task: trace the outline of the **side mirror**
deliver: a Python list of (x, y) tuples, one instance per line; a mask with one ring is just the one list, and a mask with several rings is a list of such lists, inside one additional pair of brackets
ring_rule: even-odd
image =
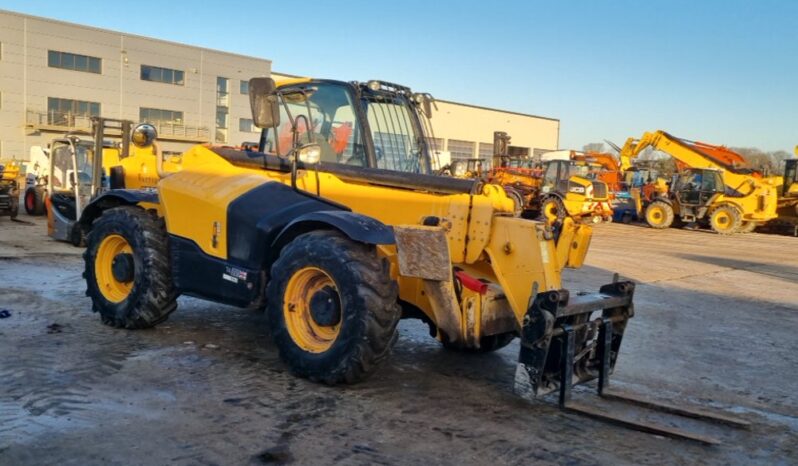
[(279, 105), (276, 97), (274, 93), (276, 87), (273, 78), (256, 77), (249, 80), (249, 96), (254, 126), (262, 129), (272, 127), (279, 125)]

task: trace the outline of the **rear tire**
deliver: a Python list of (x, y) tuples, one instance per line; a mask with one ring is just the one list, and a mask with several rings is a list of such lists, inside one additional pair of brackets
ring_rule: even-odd
[(44, 194), (44, 190), (42, 187), (29, 187), (25, 192), (24, 201), (25, 209), (28, 215), (35, 216), (39, 216), (45, 214)]
[(388, 261), (378, 257), (374, 247), (352, 241), (338, 232), (326, 231), (314, 231), (299, 236), (283, 248), (279, 257), (271, 267), (271, 275), (267, 290), (270, 329), (282, 359), (295, 375), (326, 384), (354, 383), (367, 378), (388, 357), (397, 338), (396, 328), (401, 312), (398, 302), (398, 285), (390, 278)]
[(564, 219), (566, 215), (566, 209), (561, 200), (555, 196), (551, 196), (544, 199), (541, 204), (541, 216), (546, 223), (551, 224)]
[(454, 351), (466, 353), (490, 353), (502, 349), (511, 343), (516, 337), (515, 333), (510, 332), (501, 334), (485, 336), (480, 339), (480, 347), (476, 348), (460, 347), (444, 341), (442, 341), (444, 348)]
[(754, 232), (758, 225), (756, 222), (748, 221), (744, 221), (738, 231), (740, 233), (750, 233)]
[[(118, 328), (139, 329), (152, 327), (165, 320), (177, 307), (177, 294), (172, 279), (168, 251), (168, 238), (163, 220), (137, 207), (125, 206), (106, 210), (94, 223), (88, 237), (88, 245), (84, 253), (85, 269), (84, 275), (87, 285), (86, 293), (92, 300), (94, 312), (99, 312), (104, 324)], [(121, 271), (115, 270), (118, 262), (126, 262), (126, 267)]]
[(11, 195), (10, 200), (10, 209), (9, 213), (10, 215), (10, 219), (14, 220), (18, 216), (19, 210), (19, 198), (18, 193), (17, 191), (17, 195)]
[(645, 217), (646, 221), (652, 228), (659, 229), (669, 228), (673, 224), (674, 218), (674, 212), (672, 206), (666, 202), (662, 201), (654, 201), (648, 205), (645, 211)]
[(742, 225), (742, 216), (738, 208), (732, 205), (722, 205), (712, 210), (710, 214), (710, 226), (716, 233), (724, 235), (733, 234), (739, 231)]

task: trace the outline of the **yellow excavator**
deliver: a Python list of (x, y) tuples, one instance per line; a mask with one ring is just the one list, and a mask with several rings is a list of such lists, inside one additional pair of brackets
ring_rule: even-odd
[(707, 153), (706, 145), (673, 136), (663, 131), (647, 132), (639, 139), (629, 138), (619, 152), (622, 169), (627, 171), (632, 165), (630, 161), (648, 147), (667, 153), (684, 167), (674, 178), (667, 192), (654, 198), (644, 206), (646, 222), (654, 228), (667, 228), (674, 224), (687, 223), (708, 223), (712, 230), (721, 234), (751, 231), (758, 226), (776, 218), (779, 201), (778, 186), (782, 182), (771, 177), (758, 177), (749, 170), (726, 165)]

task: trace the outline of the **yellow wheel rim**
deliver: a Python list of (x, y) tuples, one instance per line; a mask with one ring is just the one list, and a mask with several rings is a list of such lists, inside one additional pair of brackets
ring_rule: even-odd
[(283, 314), (287, 330), (293, 341), (303, 350), (314, 353), (322, 353), (330, 349), (340, 332), (340, 318), (338, 323), (327, 326), (318, 324), (311, 313), (311, 299), (319, 292), (328, 287), (334, 289), (334, 298), (339, 300), (337, 304), (341, 310), (340, 297), (334, 280), (323, 270), (313, 267), (305, 267), (295, 272), (289, 280), (286, 286), (283, 298)]
[(115, 258), (121, 254), (132, 254), (132, 248), (124, 237), (117, 234), (113, 234), (104, 238), (98, 247), (94, 267), (96, 280), (98, 288), (106, 300), (115, 303), (121, 302), (127, 298), (133, 286), (133, 280), (123, 281), (117, 280), (112, 269)]
[(658, 206), (657, 206), (650, 209), (648, 213), (648, 220), (650, 224), (655, 225), (660, 225), (665, 221), (665, 216), (664, 209)]
[(556, 221), (558, 218), (558, 213), (559, 209), (555, 201), (550, 201), (545, 203), (543, 207), (543, 211), (544, 217), (547, 221), (552, 222)]
[(715, 223), (716, 229), (722, 231), (726, 231), (730, 229), (732, 225), (732, 220), (731, 216), (728, 212), (724, 211), (720, 211), (715, 214)]

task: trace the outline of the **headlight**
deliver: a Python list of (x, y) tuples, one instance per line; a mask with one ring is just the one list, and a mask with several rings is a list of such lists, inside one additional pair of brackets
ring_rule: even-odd
[(586, 189), (585, 194), (586, 192), (586, 197), (591, 198), (593, 198), (594, 190), (593, 186), (591, 183)]
[(308, 144), (299, 148), (298, 153), (298, 159), (302, 162), (308, 164), (314, 164), (319, 162), (321, 154), (321, 150), (320, 145), (316, 144)]

